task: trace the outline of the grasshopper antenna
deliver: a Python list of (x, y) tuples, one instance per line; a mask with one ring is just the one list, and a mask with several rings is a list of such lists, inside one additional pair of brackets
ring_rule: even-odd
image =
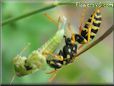
[(28, 43), (21, 51), (19, 54), (20, 56), (30, 45), (30, 43)]

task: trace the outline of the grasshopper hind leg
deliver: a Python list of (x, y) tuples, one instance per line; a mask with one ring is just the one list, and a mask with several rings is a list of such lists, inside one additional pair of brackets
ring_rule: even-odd
[(44, 14), (49, 20), (55, 24), (55, 27), (56, 25), (58, 29), (60, 29), (60, 25), (59, 25), (62, 20), (60, 16), (59, 17), (57, 23), (49, 14), (45, 13)]

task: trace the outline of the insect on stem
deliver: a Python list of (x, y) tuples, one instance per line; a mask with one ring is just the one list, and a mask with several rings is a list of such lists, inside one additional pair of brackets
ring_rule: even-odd
[(52, 52), (53, 53), (57, 48), (63, 39), (64, 34), (66, 27), (67, 19), (65, 17), (64, 15), (62, 18), (64, 20), (59, 22), (60, 26), (60, 30), (59, 28), (58, 30), (54, 36), (42, 46), (36, 50), (32, 51), (32, 53), (26, 57), (25, 56), (21, 56), (22, 53), (27, 49), (30, 44), (29, 44), (24, 48), (22, 50), (19, 55), (16, 56), (13, 60), (13, 62), (17, 77), (18, 76), (22, 76), (34, 73), (35, 72), (42, 69), (46, 69), (45, 68), (47, 65), (46, 60), (48, 56), (49, 55), (44, 55), (43, 52), (48, 51), (48, 52)]

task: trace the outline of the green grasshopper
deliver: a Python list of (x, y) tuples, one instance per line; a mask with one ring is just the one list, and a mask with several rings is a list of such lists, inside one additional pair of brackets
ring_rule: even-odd
[(48, 56), (48, 54), (43, 54), (43, 52), (47, 52), (45, 51), (51, 52), (53, 53), (57, 48), (59, 44), (60, 44), (63, 39), (63, 35), (64, 37), (67, 21), (67, 20), (65, 16), (63, 16), (61, 20), (62, 20), (61, 22), (59, 17), (58, 22), (58, 26), (59, 28), (55, 35), (52, 37), (54, 38), (52, 38), (43, 45), (41, 46), (42, 47), (37, 49), (39, 50), (35, 50), (29, 55), (27, 56), (29, 57), (21, 56), (20, 54), (16, 56), (13, 60), (13, 62), (15, 70), (17, 76), (22, 76), (26, 75), (31, 74), (46, 67), (47, 63), (46, 64), (46, 59)]

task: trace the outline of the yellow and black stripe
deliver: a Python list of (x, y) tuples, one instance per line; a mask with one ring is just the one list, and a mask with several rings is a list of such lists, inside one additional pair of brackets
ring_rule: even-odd
[[(101, 19), (102, 21), (100, 10), (99, 11), (98, 7), (88, 20), (85, 24), (85, 25), (81, 32), (81, 36), (83, 36), (88, 42), (88, 35), (90, 35), (90, 39), (93, 39), (96, 35), (98, 31), (101, 24)], [(90, 31), (90, 32), (89, 33), (89, 31)]]

